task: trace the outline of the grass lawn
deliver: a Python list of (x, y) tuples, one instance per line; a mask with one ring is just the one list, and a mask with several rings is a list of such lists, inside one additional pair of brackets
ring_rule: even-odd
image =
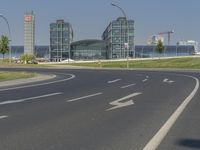
[[(151, 68), (157, 68), (176, 69), (200, 69), (200, 57), (179, 57), (181, 58), (155, 59), (139, 60), (141, 59), (133, 60), (129, 60), (128, 64), (129, 68), (142, 68), (146, 69)], [(31, 67), (36, 68), (34, 67), (44, 68), (48, 68), (60, 66), (72, 66), (70, 67), (77, 66), (84, 67), (103, 68), (127, 68), (127, 61), (119, 61), (111, 60), (113, 61), (108, 60), (110, 61), (101, 61), (101, 64), (99, 61), (83, 62), (79, 63), (78, 61), (72, 63), (58, 64), (36, 64), (38, 65), (32, 64), (14, 64), (4, 63), (0, 63), (0, 67)]]
[[(182, 69), (200, 69), (200, 57), (187, 57), (185, 58), (181, 58), (163, 59), (145, 60), (130, 60), (129, 63), (129, 68), (170, 68), (175, 69), (173, 68)], [(123, 61), (117, 62), (118, 61), (114, 61), (110, 62), (101, 62), (101, 64), (97, 62), (87, 63), (76, 63), (64, 64), (67, 65), (77, 66), (94, 67), (111, 68), (127, 68), (127, 61)]]
[(34, 73), (20, 72), (8, 72), (0, 71), (0, 82), (3, 81), (11, 80), (25, 78), (30, 78), (35, 76), (38, 74)]

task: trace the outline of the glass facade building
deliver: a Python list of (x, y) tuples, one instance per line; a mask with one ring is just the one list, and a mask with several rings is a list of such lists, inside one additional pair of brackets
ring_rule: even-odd
[(74, 41), (71, 45), (71, 58), (77, 60), (83, 60), (100, 59), (106, 59), (106, 45), (105, 41), (101, 40), (97, 40), (93, 39), (94, 40), (83, 40), (75, 42)]
[(24, 18), (24, 53), (34, 55), (35, 43), (35, 17), (33, 11), (25, 13)]
[(185, 56), (194, 55), (195, 53), (195, 47), (190, 45), (183, 45), (185, 46), (178, 45), (168, 46), (164, 46), (164, 50), (162, 54), (159, 54), (156, 50), (156, 46), (154, 45), (142, 45), (138, 46), (135, 46), (135, 54), (136, 58), (140, 58), (155, 57), (168, 57), (181, 56)]
[[(71, 59), (78, 60), (85, 60), (102, 59), (106, 59), (107, 54), (106, 45), (105, 41), (99, 40), (81, 40), (83, 41), (79, 41), (71, 43)], [(166, 57), (181, 56), (185, 56), (194, 55), (195, 53), (195, 47), (190, 45), (181, 45), (165, 46), (165, 51), (161, 54), (160, 54), (155, 50), (157, 46), (151, 45), (136, 45), (135, 48), (136, 54), (136, 58), (143, 58), (156, 57), (160, 57), (164, 56)], [(37, 58), (42, 58), (49, 59), (49, 46), (35, 46), (35, 48), (34, 52)], [(24, 52), (24, 46), (12, 46), (11, 48), (12, 50), (11, 55), (12, 53), (12, 58), (19, 58)], [(5, 53), (5, 57), (9, 57), (9, 53)], [(0, 58), (4, 57), (2, 56), (4, 55), (0, 54)]]
[(71, 26), (70, 23), (64, 22), (64, 20), (57, 20), (57, 22), (55, 23), (51, 23), (50, 26), (50, 60), (53, 61), (60, 61), (71, 58), (70, 57), (70, 45), (73, 40), (73, 31)]
[[(35, 56), (38, 58), (42, 58), (49, 59), (49, 46), (40, 46), (36, 45), (34, 51)], [(11, 46), (11, 57), (15, 59), (19, 59), (22, 54), (24, 54), (24, 46)], [(6, 52), (5, 57), (8, 57), (9, 59), (9, 53), (7, 53)], [(4, 55), (0, 54), (0, 58), (4, 57), (2, 56)]]
[(109, 59), (114, 59), (125, 58), (128, 56), (133, 56), (134, 54), (134, 21), (132, 20), (128, 20), (124, 17), (121, 17), (116, 20), (112, 21), (108, 26), (102, 35), (102, 39), (106, 41), (107, 45), (107, 52), (108, 50), (107, 57)]

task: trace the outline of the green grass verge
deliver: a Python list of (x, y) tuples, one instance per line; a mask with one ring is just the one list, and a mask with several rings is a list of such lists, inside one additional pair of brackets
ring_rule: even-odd
[(46, 65), (38, 64), (14, 64), (4, 63), (0, 63), (0, 67), (28, 67), (39, 68), (46, 67)]
[(6, 81), (11, 80), (25, 78), (29, 78), (37, 76), (37, 74), (35, 73), (19, 72), (6, 72), (0, 71), (0, 83), (2, 81)]
[[(129, 60), (128, 66), (130, 67), (128, 68), (159, 68), (178, 69), (200, 69), (200, 57), (184, 57), (180, 58), (162, 59), (157, 59), (139, 60)], [(85, 62), (79, 63), (77, 62), (73, 63), (59, 64), (52, 65), (54, 64), (47, 64), (43, 65), (37, 64), (38, 65), (32, 64), (14, 64), (4, 63), (0, 63), (0, 67), (34, 67), (45, 68), (49, 68), (59, 66), (77, 66), (84, 67), (103, 68), (127, 68), (127, 61), (113, 61), (115, 60), (112, 61), (102, 62), (96, 61), (88, 63), (83, 63)]]
[[(192, 69), (200, 69), (200, 58), (198, 57), (190, 57), (186, 58), (180, 58), (164, 59), (146, 60), (133, 60), (129, 61), (129, 68), (167, 68)], [(89, 63), (76, 63), (66, 64), (64, 65), (79, 66), (87, 67), (91, 67), (114, 68), (127, 68), (127, 61), (123, 61), (117, 62), (118, 61), (114, 61), (112, 62), (101, 62), (101, 64), (97, 62)]]

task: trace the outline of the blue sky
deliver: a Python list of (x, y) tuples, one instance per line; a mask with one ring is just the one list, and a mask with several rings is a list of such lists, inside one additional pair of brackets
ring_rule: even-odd
[[(116, 3), (124, 9), (129, 19), (135, 20), (135, 38), (136, 44), (146, 44), (147, 38), (150, 36), (160, 32), (173, 29), (175, 32), (172, 36), (171, 43), (174, 44), (180, 40), (195, 40), (200, 42), (200, 21), (199, 17), (200, 13), (200, 0), (31, 0), (33, 1), (25, 0), (1, 0), (0, 10), (0, 14), (3, 14), (7, 19), (11, 27), (12, 39), (12, 45), (23, 45), (23, 16), (26, 11), (33, 10), (36, 16), (36, 45), (49, 45), (49, 24), (56, 21), (58, 19), (63, 19), (71, 23), (74, 31), (74, 41), (84, 39), (100, 39), (103, 32), (111, 20), (114, 20), (118, 17), (123, 15), (117, 8), (110, 6), (110, 2)], [(2, 18), (0, 21), (0, 34), (7, 34), (7, 27)], [(164, 41), (168, 41), (166, 37)]]

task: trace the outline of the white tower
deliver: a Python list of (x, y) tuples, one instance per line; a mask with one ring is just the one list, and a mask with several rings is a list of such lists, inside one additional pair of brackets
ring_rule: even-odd
[(29, 54), (30, 54), (34, 55), (35, 43), (35, 17), (33, 11), (25, 13), (24, 18), (24, 53)]

